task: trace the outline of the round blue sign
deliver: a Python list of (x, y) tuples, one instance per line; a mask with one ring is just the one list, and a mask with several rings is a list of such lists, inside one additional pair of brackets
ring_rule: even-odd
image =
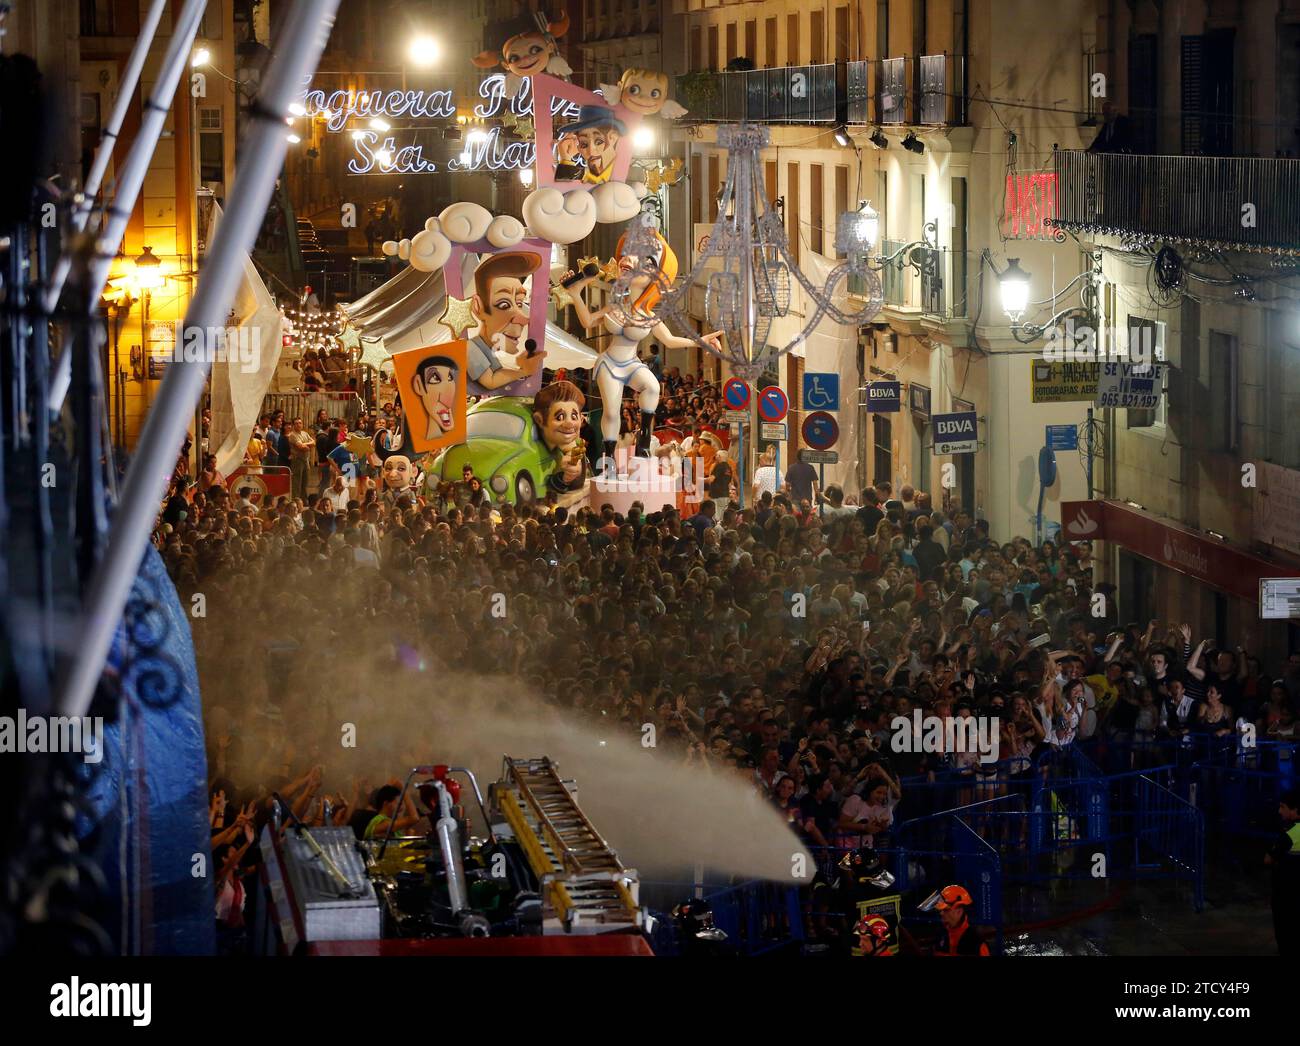
[(802, 426), (802, 438), (809, 448), (816, 450), (828, 450), (837, 442), (839, 435), (839, 426), (834, 416), (824, 411), (816, 411), (807, 415)]
[(733, 377), (728, 379), (723, 388), (724, 401), (731, 410), (743, 410), (748, 407), (750, 400), (750, 386), (740, 378)]
[(783, 421), (787, 415), (788, 409), (788, 398), (784, 391), (778, 386), (770, 386), (760, 391), (758, 405), (758, 412), (761, 420), (771, 423), (777, 423)]

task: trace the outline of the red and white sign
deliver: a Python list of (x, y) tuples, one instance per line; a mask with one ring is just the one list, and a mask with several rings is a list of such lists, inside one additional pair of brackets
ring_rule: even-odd
[(1300, 577), (1300, 568), (1265, 559), (1171, 521), (1167, 521), (1121, 502), (1095, 501), (1063, 502), (1061, 539), (1065, 541), (1087, 540), (1112, 542), (1158, 564), (1195, 578), (1213, 588), (1254, 603), (1258, 599), (1260, 578)]
[(1011, 239), (1043, 239), (1056, 237), (1059, 231), (1045, 223), (1057, 216), (1057, 175), (1052, 171), (1024, 174), (1013, 173), (1006, 176), (1006, 191), (1002, 230), (1004, 237)]
[(246, 487), (250, 489), (249, 500), (258, 505), (264, 498), (273, 499), (291, 492), (291, 473), (287, 467), (277, 466), (252, 466), (244, 465), (235, 470), (227, 480), (225, 489), (237, 494), (240, 489)]

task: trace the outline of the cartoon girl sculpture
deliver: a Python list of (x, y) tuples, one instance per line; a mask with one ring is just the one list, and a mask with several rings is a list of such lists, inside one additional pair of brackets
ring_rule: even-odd
[(660, 114), (669, 119), (678, 119), (686, 114), (687, 110), (678, 103), (669, 99), (669, 77), (665, 72), (640, 68), (628, 68), (623, 73), (617, 85), (601, 84), (601, 94), (610, 105), (622, 105), (628, 110), (646, 117)]
[(517, 96), (525, 80), (543, 72), (560, 77), (570, 76), (573, 70), (559, 54), (557, 38), (567, 32), (570, 22), (566, 11), (554, 22), (549, 22), (546, 15), (537, 10), (491, 27), (489, 39), (501, 41), (493, 48), (487, 49), (472, 58), (473, 65), (489, 70), (498, 64), (506, 71), (505, 93), (510, 99)]
[[(591, 328), (602, 322), (610, 340), (596, 363), (594, 374), (602, 401), (601, 425), (604, 457), (612, 460), (620, 430), (621, 408), (624, 387), (631, 387), (636, 392), (641, 414), (635, 454), (642, 457), (650, 456), (651, 427), (662, 387), (650, 368), (638, 358), (637, 346), (651, 334), (665, 349), (683, 349), (695, 346), (695, 340), (673, 335), (666, 325), (651, 315), (663, 292), (677, 275), (678, 260), (663, 236), (656, 232), (656, 272), (640, 271), (640, 258), (624, 254), (625, 235), (619, 241), (616, 249), (621, 273), (637, 272), (629, 282), (629, 296), (634, 301), (629, 311), (614, 303), (594, 312), (589, 310), (581, 295), (582, 289), (598, 277), (584, 277), (569, 287), (576, 315), (584, 327)], [(721, 330), (702, 337), (719, 353)]]

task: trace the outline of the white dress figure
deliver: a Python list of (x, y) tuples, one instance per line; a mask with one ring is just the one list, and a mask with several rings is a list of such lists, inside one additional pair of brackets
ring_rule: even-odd
[[(602, 402), (601, 422), (604, 456), (612, 458), (620, 431), (623, 389), (630, 386), (637, 395), (641, 418), (636, 444), (636, 455), (644, 457), (650, 456), (651, 427), (660, 396), (660, 384), (648, 365), (639, 358), (637, 347), (647, 336), (652, 336), (666, 349), (690, 348), (696, 344), (693, 339), (675, 336), (664, 323), (653, 318), (651, 313), (663, 290), (677, 275), (677, 259), (665, 240), (656, 234), (658, 249), (658, 275), (639, 274), (630, 280), (629, 295), (633, 301), (630, 311), (613, 304), (592, 313), (586, 306), (580, 291), (597, 277), (584, 277), (569, 287), (575, 312), (583, 326), (589, 329), (602, 322), (611, 339), (595, 365), (594, 375)], [(639, 258), (619, 253), (620, 270), (624, 273), (639, 269)], [(720, 331), (702, 337), (720, 353)]]

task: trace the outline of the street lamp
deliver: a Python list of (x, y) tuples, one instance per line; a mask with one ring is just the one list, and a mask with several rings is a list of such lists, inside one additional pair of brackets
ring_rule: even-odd
[(869, 201), (862, 201), (857, 211), (845, 214), (841, 219), (840, 225), (842, 229), (843, 249), (846, 254), (851, 252), (869, 255), (874, 251), (879, 233), (879, 215), (871, 206)]
[(147, 381), (151, 346), (150, 315), (151, 292), (163, 286), (165, 282), (161, 269), (161, 261), (154, 255), (150, 246), (146, 244), (141, 254), (133, 260), (133, 274), (136, 285), (142, 292), (142, 332), (141, 361), (143, 372), (141, 380)]
[(207, 47), (199, 47), (193, 52), (192, 59), (192, 63), (193, 67), (202, 67), (208, 64), (211, 59), (211, 53)]
[(412, 64), (421, 67), (430, 67), (437, 62), (441, 54), (441, 48), (437, 40), (426, 34), (420, 34), (413, 38), (408, 46), (408, 58)]
[[(1012, 336), (1023, 344), (1029, 344), (1071, 317), (1084, 320), (1091, 331), (1097, 331), (1099, 289), (1103, 278), (1101, 251), (1092, 254), (1092, 266), (1083, 271), (1048, 299), (1036, 302), (1029, 301), (1029, 275), (1020, 267), (1018, 258), (1009, 258), (1007, 268), (1000, 273), (993, 269), (998, 278), (1002, 306), (1010, 319)], [(1055, 307), (1056, 302), (1070, 292), (1077, 284), (1080, 288), (1080, 305), (1064, 307), (1042, 323), (1022, 323), (1021, 319), (1029, 307), (1045, 305)]]
[(1006, 269), (999, 277), (999, 283), (1002, 306), (1014, 323), (1018, 323), (1027, 308), (1029, 297), (1029, 276), (1019, 267), (1019, 258), (1010, 258)]
[(133, 262), (135, 279), (138, 286), (143, 290), (147, 291), (157, 289), (163, 285), (165, 281), (161, 271), (161, 261), (152, 252), (152, 248), (146, 245), (140, 255)]
[(633, 133), (632, 138), (632, 142), (634, 150), (639, 153), (645, 153), (650, 151), (653, 147), (655, 143), (655, 136), (653, 130), (648, 126), (642, 124)]

